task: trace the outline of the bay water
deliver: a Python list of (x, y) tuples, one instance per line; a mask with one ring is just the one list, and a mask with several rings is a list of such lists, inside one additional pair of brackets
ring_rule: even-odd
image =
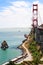
[(4, 29), (0, 29), (0, 46), (1, 48), (1, 43), (5, 40), (7, 43), (9, 47), (8, 49), (4, 50), (3, 51), (0, 47), (0, 65), (1, 65), (6, 62), (11, 60), (12, 59), (13, 59), (21, 55), (22, 53), (22, 51), (21, 50), (17, 48), (21, 43), (22, 45), (22, 41), (25, 39), (24, 34), (29, 34), (30, 30), (31, 29), (25, 28), (9, 28), (11, 29), (7, 28), (9, 29), (6, 28)]

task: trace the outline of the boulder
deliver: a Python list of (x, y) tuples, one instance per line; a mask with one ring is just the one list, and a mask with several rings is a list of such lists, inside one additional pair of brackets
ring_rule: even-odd
[(9, 47), (6, 41), (4, 40), (1, 44), (1, 48), (4, 50), (8, 48)]

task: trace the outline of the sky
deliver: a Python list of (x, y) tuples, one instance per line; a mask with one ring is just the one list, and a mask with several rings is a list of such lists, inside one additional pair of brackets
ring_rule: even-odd
[(39, 13), (38, 17), (39, 21), (38, 19), (39, 23), (39, 24), (43, 23), (43, 0), (0, 0), (0, 28), (9, 28), (22, 27), (30, 27), (32, 23), (32, 4), (35, 3), (33, 2), (38, 3), (38, 15)]

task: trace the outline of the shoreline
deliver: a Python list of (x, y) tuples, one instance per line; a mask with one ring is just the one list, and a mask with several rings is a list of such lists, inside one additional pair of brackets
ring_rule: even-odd
[(21, 50), (22, 52), (21, 56), (22, 55), (24, 55), (26, 51), (23, 47), (22, 45), (25, 43), (26, 40), (27, 42), (27, 39), (24, 39), (22, 42), (22, 44), (20, 44), (17, 48)]
[[(27, 60), (32, 61), (32, 57), (30, 52), (29, 51), (26, 47), (27, 46), (25, 46), (28, 41), (27, 42), (28, 38), (27, 38), (23, 40), (21, 46), (20, 44), (17, 48), (21, 50), (22, 52), (22, 54), (16, 58), (15, 58), (10, 61), (16, 62), (14, 63), (18, 64), (24, 61), (29, 61)], [(7, 62), (3, 64), (1, 65), (5, 65), (9, 63), (10, 62)]]
[[(17, 47), (17, 48), (21, 50), (22, 54), (19, 56), (13, 59), (10, 60), (17, 63), (16, 61), (19, 59), (23, 58), (24, 56), (25, 58), (25, 51), (22, 46), (23, 42), (22, 44)], [(10, 62), (6, 62), (1, 65), (5, 65), (9, 63)]]
[(25, 51), (23, 47), (22, 48), (23, 42), (22, 44), (17, 47), (17, 48), (21, 50), (22, 54), (20, 55), (24, 55), (25, 53)]

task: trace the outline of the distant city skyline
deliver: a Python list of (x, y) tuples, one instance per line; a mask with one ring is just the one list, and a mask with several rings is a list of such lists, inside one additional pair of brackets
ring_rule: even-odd
[[(38, 5), (39, 11), (38, 9), (39, 14), (38, 17), (39, 17), (38, 21), (39, 19), (39, 24), (42, 23), (43, 23), (43, 0), (0, 0), (0, 28), (8, 28), (21, 27), (30, 27), (32, 23), (32, 6), (33, 2), (39, 3), (38, 4)], [(40, 16), (41, 16), (41, 17), (40, 18)]]

